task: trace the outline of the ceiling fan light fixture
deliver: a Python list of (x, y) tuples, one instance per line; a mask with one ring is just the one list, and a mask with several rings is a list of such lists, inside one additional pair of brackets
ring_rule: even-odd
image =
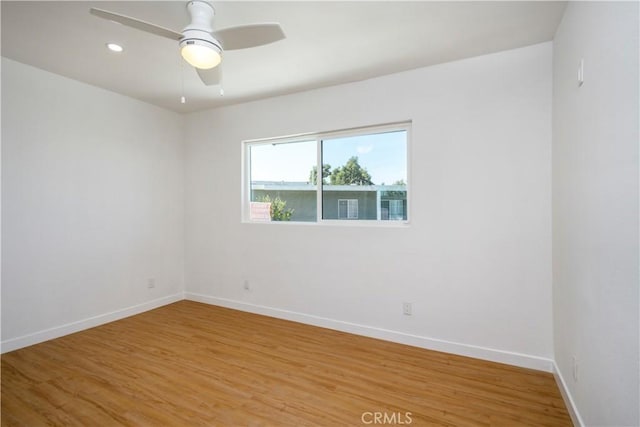
[(181, 54), (185, 61), (196, 68), (203, 69), (210, 69), (215, 67), (221, 63), (221, 48), (211, 41), (200, 39), (189, 39), (185, 38), (180, 43)]

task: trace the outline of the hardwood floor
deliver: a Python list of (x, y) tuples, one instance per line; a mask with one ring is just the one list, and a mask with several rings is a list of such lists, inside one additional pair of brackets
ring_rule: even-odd
[(551, 374), (416, 348), (188, 301), (182, 301), (143, 314), (2, 355), (1, 386), (1, 425), (39, 426), (44, 425), (87, 426), (133, 425), (148, 426), (316, 426), (392, 425), (501, 426), (571, 426), (570, 418)]

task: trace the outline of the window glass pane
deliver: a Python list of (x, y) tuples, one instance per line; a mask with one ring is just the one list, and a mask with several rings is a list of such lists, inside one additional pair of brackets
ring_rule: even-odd
[(406, 206), (407, 192), (407, 131), (401, 130), (380, 133), (327, 139), (322, 140), (322, 168), (323, 172), (322, 189), (322, 219), (359, 220), (383, 220), (398, 221), (407, 220)]
[(253, 144), (248, 146), (249, 154), (249, 166), (250, 196), (249, 217), (250, 221), (316, 221), (317, 211), (316, 185), (311, 182), (311, 171), (317, 163), (317, 148), (315, 140), (297, 142), (270, 144)]
[(358, 199), (338, 199), (338, 219), (358, 219)]

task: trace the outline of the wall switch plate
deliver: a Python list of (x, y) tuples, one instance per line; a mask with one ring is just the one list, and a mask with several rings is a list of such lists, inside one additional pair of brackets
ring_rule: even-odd
[(149, 289), (154, 288), (155, 288), (155, 279), (153, 278), (149, 278), (151, 279), (148, 279), (147, 285)]

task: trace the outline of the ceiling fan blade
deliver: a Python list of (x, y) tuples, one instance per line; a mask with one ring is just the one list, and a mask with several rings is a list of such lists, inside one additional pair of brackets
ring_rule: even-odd
[(95, 8), (91, 8), (90, 13), (96, 16), (146, 32), (178, 41), (183, 37), (181, 33), (134, 18)]
[(278, 23), (264, 23), (260, 24), (252, 24), (226, 28), (214, 32), (213, 35), (222, 45), (224, 50), (230, 50), (241, 49), (264, 45), (278, 41), (285, 38), (285, 34)]
[(212, 86), (220, 84), (221, 80), (221, 66), (219, 65), (211, 69), (201, 69), (195, 68), (198, 74), (203, 83), (207, 86)]

